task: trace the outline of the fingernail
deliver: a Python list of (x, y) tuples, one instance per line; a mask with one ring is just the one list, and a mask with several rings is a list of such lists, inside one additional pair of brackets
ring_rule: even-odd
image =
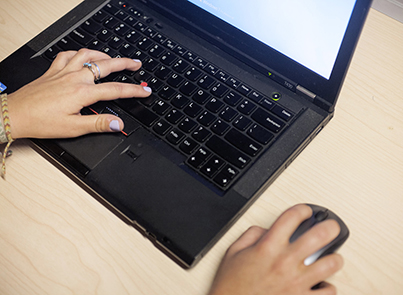
[(152, 92), (152, 89), (149, 87), (143, 87), (144, 90), (150, 93)]
[(117, 132), (121, 131), (119, 121), (117, 120), (112, 120), (109, 125), (110, 129), (115, 132)]
[(138, 59), (133, 59), (133, 61), (137, 62), (135, 63), (139, 63), (142, 62)]

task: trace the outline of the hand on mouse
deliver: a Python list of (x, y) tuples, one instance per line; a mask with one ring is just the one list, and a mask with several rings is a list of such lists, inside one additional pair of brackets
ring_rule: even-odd
[(312, 215), (312, 209), (306, 205), (297, 205), (284, 212), (272, 226), (269, 230), (258, 227), (252, 227), (243, 234), (228, 250), (219, 268), (209, 294), (214, 295), (258, 294), (283, 295), (316, 294), (321, 295), (336, 294), (336, 289), (333, 285), (323, 282), (317, 290), (311, 290), (312, 287), (328, 278), (342, 268), (343, 262), (342, 257), (337, 254), (331, 254), (320, 259), (308, 266), (304, 266), (304, 259), (330, 242), (339, 234), (340, 228), (336, 220), (328, 220), (318, 224), (308, 231), (293, 243), (289, 242), (290, 237), (300, 224)]
[[(15, 139), (20, 138), (47, 138), (74, 137), (93, 132), (109, 132), (122, 130), (124, 124), (120, 118), (109, 114), (80, 116), (80, 111), (83, 107), (88, 106), (102, 100), (111, 100), (119, 98), (145, 97), (149, 96), (151, 92), (150, 88), (137, 85), (113, 82), (98, 84), (94, 83), (95, 74), (102, 78), (107, 76), (112, 72), (125, 70), (136, 71), (141, 67), (141, 62), (125, 58), (112, 58), (105, 54), (97, 51), (82, 49), (78, 51), (70, 51), (59, 53), (47, 72), (42, 76), (13, 93), (8, 95), (8, 105), (12, 137)], [(84, 63), (96, 63), (99, 69), (93, 73), (91, 69), (84, 67)]]

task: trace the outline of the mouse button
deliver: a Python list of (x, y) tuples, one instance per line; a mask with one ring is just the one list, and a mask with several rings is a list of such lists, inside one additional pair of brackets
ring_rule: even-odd
[(315, 219), (319, 222), (323, 221), (329, 216), (328, 209), (324, 209), (326, 210), (321, 210), (315, 214)]

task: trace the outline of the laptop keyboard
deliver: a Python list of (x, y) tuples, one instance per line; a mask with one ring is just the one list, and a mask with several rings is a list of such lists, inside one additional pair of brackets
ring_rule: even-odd
[(125, 123), (124, 135), (128, 136), (140, 123), (187, 157), (186, 164), (220, 188), (225, 191), (271, 143), (275, 140), (294, 118), (295, 114), (275, 102), (282, 96), (280, 92), (264, 95), (245, 84), (237, 77), (232, 76), (207, 60), (182, 46), (175, 40), (169, 38), (158, 32), (159, 24), (136, 8), (121, 1), (115, 1), (106, 5), (72, 32), (58, 41), (42, 55), (52, 61), (61, 50), (78, 50), (83, 47), (102, 51), (115, 58), (126, 57), (142, 60), (142, 68), (136, 72), (125, 71), (111, 74), (100, 82), (114, 81), (147, 85), (153, 90), (153, 94), (147, 99), (118, 99), (112, 104), (98, 103), (86, 109), (83, 113), (112, 113), (121, 117)]

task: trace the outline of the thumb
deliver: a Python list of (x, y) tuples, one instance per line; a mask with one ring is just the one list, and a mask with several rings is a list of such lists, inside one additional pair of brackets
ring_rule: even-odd
[(118, 117), (113, 115), (107, 114), (99, 114), (97, 115), (91, 115), (81, 116), (81, 124), (83, 127), (82, 133), (92, 133), (113, 132), (119, 132), (124, 129), (124, 124), (122, 120)]

